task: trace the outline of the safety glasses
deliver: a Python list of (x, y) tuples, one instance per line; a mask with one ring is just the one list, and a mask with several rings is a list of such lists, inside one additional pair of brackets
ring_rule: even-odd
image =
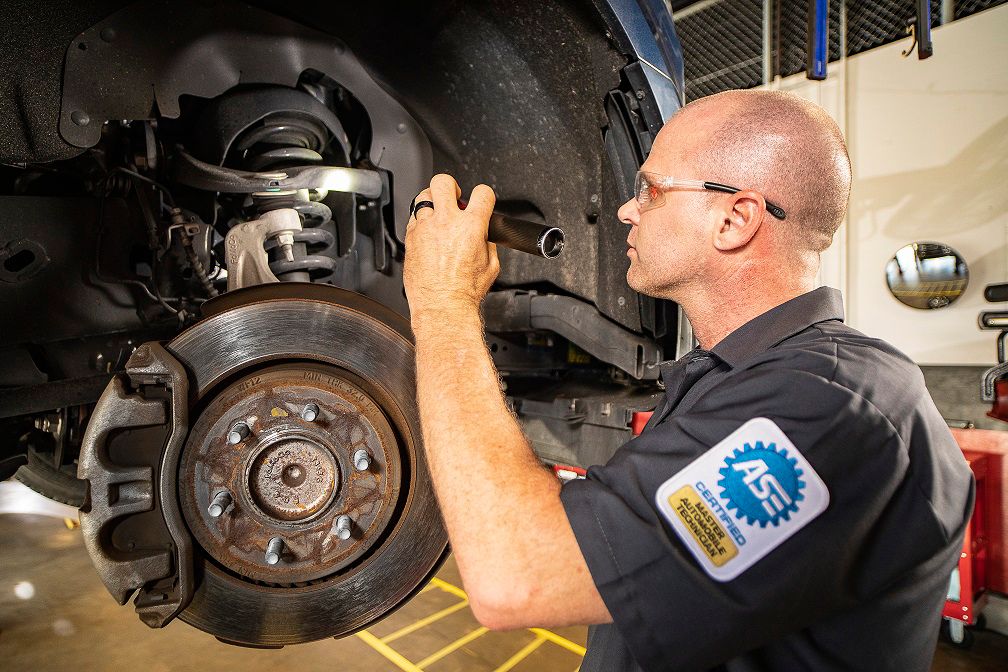
[[(677, 178), (644, 171), (638, 171), (635, 178), (634, 193), (639, 209), (643, 212), (659, 207), (665, 203), (665, 192), (673, 189), (686, 190), (707, 190), (733, 194), (743, 190), (715, 182), (691, 179)], [(765, 202), (767, 211), (777, 219), (784, 220), (786, 215), (783, 209), (767, 200)]]

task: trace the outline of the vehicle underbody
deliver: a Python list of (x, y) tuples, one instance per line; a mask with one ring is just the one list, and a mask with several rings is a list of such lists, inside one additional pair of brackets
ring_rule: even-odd
[[(275, 647), (355, 632), (404, 603), (438, 567), (448, 547), (421, 446), (408, 307), (402, 285), (405, 230), (411, 200), (438, 171), (452, 174), (466, 192), (480, 182), (494, 187), (499, 212), (565, 229), (567, 245), (560, 258), (546, 259), (500, 247), (501, 273), (483, 308), (487, 341), (512, 407), (538, 455), (547, 463), (585, 466), (603, 462), (631, 436), (631, 414), (655, 406), (659, 362), (690, 348), (691, 334), (676, 304), (639, 295), (626, 284), (625, 226), (615, 217), (659, 127), (682, 101), (678, 44), (662, 2), (464, 3), (286, 3), (282, 10), (258, 4), (149, 1), (63, 6), (42, 17), (8, 6), (2, 56), (8, 75), (0, 105), (0, 300), (5, 318), (0, 343), (6, 366), (0, 374), (0, 466), (46, 496), (80, 507), (83, 536), (100, 577), (120, 604), (131, 598), (142, 621), (159, 628), (177, 617), (230, 643)], [(645, 48), (661, 55), (660, 67), (644, 59)]]

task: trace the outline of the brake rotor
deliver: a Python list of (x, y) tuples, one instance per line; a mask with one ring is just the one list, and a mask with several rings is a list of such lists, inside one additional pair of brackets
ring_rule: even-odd
[[(196, 590), (178, 618), (225, 641), (256, 646), (278, 646), (346, 635), (366, 627), (407, 601), (438, 567), (446, 552), (447, 536), (436, 503), (423, 451), (415, 398), (414, 351), (408, 321), (384, 306), (360, 294), (322, 285), (283, 282), (233, 291), (205, 304), (205, 318), (177, 336), (161, 350), (177, 370), (174, 378), (188, 404), (175, 409), (189, 430), (176, 462), (178, 507), (161, 499), (167, 523), (173, 510), (195, 541), (192, 554)], [(146, 548), (157, 545), (140, 537), (151, 509), (138, 505), (123, 509), (100, 483), (149, 477), (152, 472), (135, 469), (140, 436), (115, 428), (152, 426), (162, 405), (137, 376), (113, 381), (99, 405), (103, 421), (93, 426), (81, 470), (93, 483), (88, 508), (89, 550), (107, 586), (121, 603), (144, 576), (162, 576), (163, 566)], [(143, 588), (137, 601), (138, 614), (155, 609), (159, 599), (156, 589)], [(128, 490), (147, 502), (146, 487), (140, 483)], [(132, 408), (150, 408), (146, 417), (132, 417)], [(148, 620), (159, 628), (166, 620)]]

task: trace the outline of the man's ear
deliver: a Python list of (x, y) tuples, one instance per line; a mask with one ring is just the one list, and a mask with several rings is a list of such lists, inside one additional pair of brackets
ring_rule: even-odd
[(716, 249), (727, 252), (743, 248), (752, 240), (762, 223), (765, 210), (765, 198), (756, 191), (740, 191), (730, 196), (723, 212), (723, 217), (714, 232), (713, 243)]

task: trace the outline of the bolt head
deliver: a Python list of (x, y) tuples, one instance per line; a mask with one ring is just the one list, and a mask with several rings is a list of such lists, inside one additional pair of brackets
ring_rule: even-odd
[(266, 562), (270, 565), (274, 565), (278, 564), (280, 558), (279, 554), (275, 552), (267, 551), (265, 558)]
[(89, 124), (90, 119), (87, 113), (81, 110), (76, 110), (71, 113), (71, 120), (75, 125), (83, 127)]
[(315, 404), (308, 404), (303, 408), (301, 415), (302, 419), (308, 422), (314, 422), (318, 418), (319, 414), (319, 407)]

